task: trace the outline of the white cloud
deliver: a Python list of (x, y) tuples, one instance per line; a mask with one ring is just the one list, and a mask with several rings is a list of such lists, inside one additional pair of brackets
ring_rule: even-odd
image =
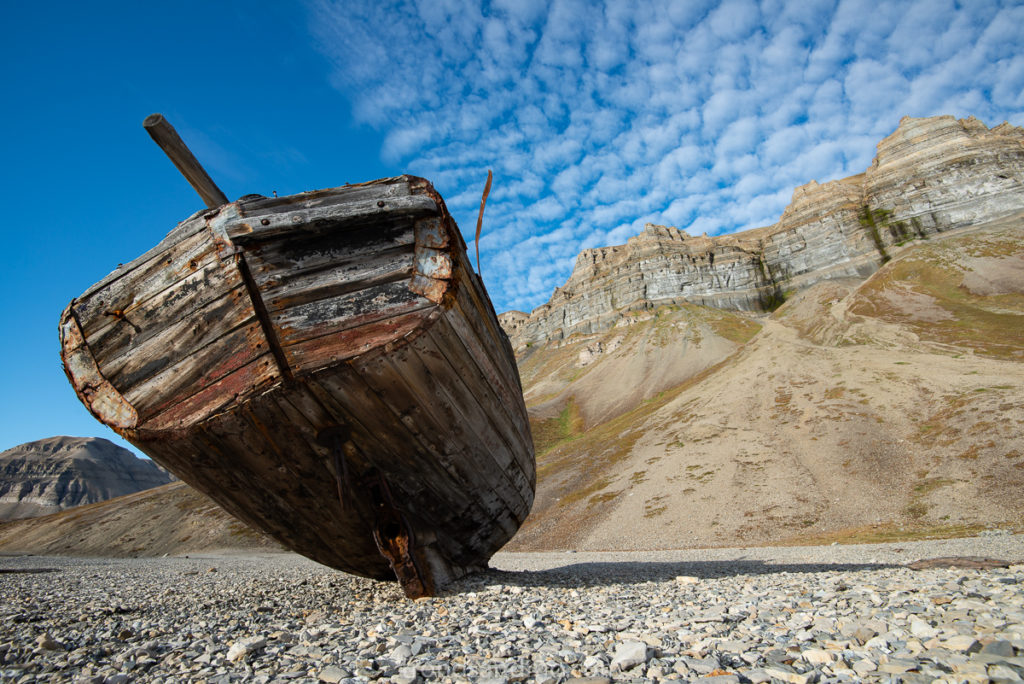
[(472, 6), (457, 0), (308, 0), (313, 38), (334, 67), (330, 81), (350, 99), (356, 119), (385, 132), (382, 156), (434, 181), (466, 234), (473, 229), (487, 168), (496, 172), (481, 245), (484, 274), (497, 308), (531, 309), (565, 281), (580, 248), (622, 243), (650, 220), (713, 235), (776, 221), (797, 185), (861, 172), (869, 165), (878, 139), (894, 130), (901, 115), (974, 114), (988, 123), (1022, 122), (1024, 103), (1024, 7), (1014, 0), (961, 3), (950, 0), (692, 0), (497, 0)]

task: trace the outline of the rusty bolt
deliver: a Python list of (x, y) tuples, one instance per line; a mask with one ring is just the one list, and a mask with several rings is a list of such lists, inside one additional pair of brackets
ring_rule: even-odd
[(385, 202), (382, 200), (378, 200), (377, 202), (377, 206), (382, 208), (385, 206)]
[(269, 225), (270, 224), (270, 220), (265, 218), (261, 220), (261, 224), (265, 226)]

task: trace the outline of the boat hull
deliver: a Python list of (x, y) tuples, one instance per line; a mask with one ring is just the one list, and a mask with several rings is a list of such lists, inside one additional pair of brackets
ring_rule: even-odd
[(86, 407), (130, 442), (236, 516), (305, 556), (347, 572), (380, 579), (398, 577), (409, 596), (430, 595), (454, 578), (480, 567), (514, 534), (532, 507), (536, 461), (513, 354), (480, 280), (469, 265), (461, 235), (436, 192), (425, 180), (407, 176), (284, 198), (244, 200), (192, 216), (150, 252), (112, 274), (70, 304), (61, 321), (62, 355), (69, 378)]

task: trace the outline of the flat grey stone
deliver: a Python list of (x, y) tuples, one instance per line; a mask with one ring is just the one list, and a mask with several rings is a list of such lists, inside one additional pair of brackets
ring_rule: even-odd
[(719, 660), (712, 656), (707, 656), (702, 659), (693, 658), (685, 655), (681, 660), (684, 662), (689, 670), (697, 674), (706, 675), (720, 668), (721, 664)]
[(337, 684), (343, 680), (351, 677), (350, 673), (336, 666), (328, 666), (322, 670), (318, 676), (319, 681), (329, 684)]
[(611, 671), (625, 671), (634, 667), (647, 661), (647, 643), (636, 641), (627, 641), (617, 645), (610, 666)]
[(982, 646), (979, 652), (985, 654), (1008, 657), (1015, 656), (1015, 650), (1013, 644), (1007, 640), (998, 640), (989, 643)]
[(994, 682), (1013, 682), (1024, 681), (1019, 671), (1015, 668), (1002, 664), (995, 664), (988, 668), (987, 673), (990, 679)]

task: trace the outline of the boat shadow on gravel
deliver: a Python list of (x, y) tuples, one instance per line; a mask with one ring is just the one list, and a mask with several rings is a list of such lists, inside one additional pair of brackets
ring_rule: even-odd
[(616, 585), (624, 585), (671, 581), (677, 578), (693, 578), (700, 580), (747, 576), (823, 573), (847, 573), (907, 567), (900, 563), (816, 563), (812, 562), (790, 563), (777, 563), (754, 559), (671, 562), (637, 561), (582, 562), (541, 570), (512, 570), (490, 569), (468, 577), (452, 586), (451, 594), (474, 590), (482, 586), (503, 585), (525, 587), (566, 587), (583, 588)]

